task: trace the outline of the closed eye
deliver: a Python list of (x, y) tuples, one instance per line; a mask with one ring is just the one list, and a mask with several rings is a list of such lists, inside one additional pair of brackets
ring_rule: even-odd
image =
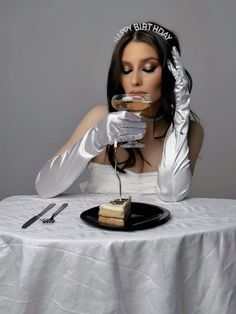
[[(148, 69), (143, 69), (142, 71), (146, 72), (147, 73), (151, 73), (155, 71), (155, 68), (152, 68)], [(132, 70), (126, 70), (122, 69), (122, 73), (124, 74), (128, 74), (132, 72)]]
[(128, 74), (133, 70), (129, 69), (122, 69), (122, 73), (124, 74)]
[[(155, 66), (157, 65), (153, 66), (147, 66), (142, 68), (142, 71), (147, 73), (151, 73), (154, 72), (159, 65)], [(126, 75), (132, 72), (132, 69), (123, 67), (122, 70), (122, 74)]]
[(154, 67), (148, 69), (147, 68), (145, 69), (144, 67), (143, 71), (149, 73), (150, 73), (154, 72), (156, 68)]

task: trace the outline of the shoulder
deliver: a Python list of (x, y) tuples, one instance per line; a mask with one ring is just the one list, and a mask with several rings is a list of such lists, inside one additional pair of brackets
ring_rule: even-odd
[(97, 105), (93, 107), (90, 111), (88, 111), (78, 124), (67, 142), (57, 153), (58, 154), (64, 153), (63, 152), (74, 144), (85, 135), (88, 130), (93, 127), (109, 113), (108, 106), (109, 105), (103, 104), (101, 105)]
[(104, 104), (100, 104), (102, 105), (98, 105), (94, 106), (90, 111), (89, 110), (79, 123), (77, 127), (77, 129), (86, 129), (85, 131), (92, 127), (102, 119), (109, 113), (108, 109), (108, 105)]
[(108, 106), (109, 105), (104, 104), (101, 104), (94, 106), (91, 110), (86, 113), (86, 114), (80, 122), (79, 124), (84, 123), (85, 121), (86, 125), (88, 122), (90, 126), (91, 127), (98, 122), (103, 118), (109, 113)]
[(189, 129), (189, 135), (190, 139), (192, 137), (198, 137), (199, 139), (203, 139), (204, 137), (204, 130), (201, 124), (200, 123), (200, 122), (194, 120), (190, 120)]
[(93, 115), (95, 114), (98, 118), (100, 118), (105, 116), (109, 113), (108, 106), (107, 104), (99, 104), (95, 106), (88, 112), (87, 116), (88, 114)]
[(189, 156), (191, 168), (192, 173), (193, 173), (196, 161), (199, 155), (203, 143), (204, 135), (204, 130), (202, 126), (199, 122), (194, 120), (190, 120), (188, 138), (189, 152)]
[(109, 105), (103, 104), (101, 105), (97, 105), (92, 108), (82, 119), (76, 127), (69, 139), (57, 152), (52, 158), (54, 158), (54, 157), (62, 154), (73, 145), (86, 134), (87, 131), (94, 126), (101, 120), (109, 113), (108, 106)]

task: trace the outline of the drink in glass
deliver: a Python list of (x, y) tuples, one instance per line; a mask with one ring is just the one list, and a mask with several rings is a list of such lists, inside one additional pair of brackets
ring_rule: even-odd
[[(117, 95), (113, 96), (112, 101), (112, 107), (119, 111), (128, 111), (138, 116), (140, 116), (142, 112), (148, 109), (151, 105), (151, 98), (149, 94), (119, 94), (121, 95)], [(121, 147), (128, 148), (138, 148), (146, 146), (144, 144), (137, 141), (130, 141), (126, 143), (121, 145)]]

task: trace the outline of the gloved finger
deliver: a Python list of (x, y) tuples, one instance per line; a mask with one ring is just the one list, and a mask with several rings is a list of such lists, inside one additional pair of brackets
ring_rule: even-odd
[(129, 129), (125, 128), (127, 129), (120, 129), (116, 134), (120, 136), (120, 135), (123, 136), (127, 136), (131, 135), (132, 137), (132, 135), (143, 134), (143, 136), (146, 132), (146, 129)]
[(177, 79), (178, 75), (178, 73), (176, 69), (170, 60), (167, 60), (167, 65), (170, 72), (171, 72), (175, 79)]
[(184, 75), (184, 67), (179, 53), (176, 47), (173, 47), (172, 49), (172, 53), (174, 65), (177, 71), (180, 75)]
[(143, 121), (139, 122), (127, 121), (123, 120), (125, 121), (121, 121), (118, 123), (118, 127), (121, 128), (131, 128), (146, 129), (147, 125), (146, 122), (141, 122)]
[(119, 119), (123, 120), (132, 121), (138, 122), (141, 121), (141, 117), (134, 114), (130, 112), (126, 111), (120, 111), (118, 114)]
[(132, 141), (142, 139), (144, 135), (145, 134), (140, 133), (139, 134), (133, 135), (120, 136), (117, 141), (120, 142)]
[(109, 125), (108, 127), (110, 135), (111, 134), (133, 134), (143, 132), (145, 133), (146, 131), (146, 125), (145, 125), (142, 123), (133, 123), (133, 125), (129, 125), (132, 123), (130, 123), (126, 125), (119, 124)]

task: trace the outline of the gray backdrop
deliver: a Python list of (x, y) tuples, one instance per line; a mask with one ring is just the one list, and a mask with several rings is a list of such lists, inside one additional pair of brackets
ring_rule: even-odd
[[(194, 81), (191, 104), (193, 110), (199, 114), (205, 130), (205, 141), (195, 172), (192, 189), (192, 195), (202, 197), (218, 197), (235, 198), (236, 175), (235, 164), (236, 156), (235, 133), (235, 119), (236, 113), (235, 94), (236, 90), (235, 65), (236, 40), (235, 35), (235, 18), (236, 6), (234, 0), (138, 0), (102, 1), (52, 0), (0, 0), (0, 187), (1, 198), (11, 195), (22, 194), (35, 194), (34, 183), (36, 175), (42, 164), (66, 141), (81, 118), (93, 105), (106, 102), (106, 84), (107, 72), (114, 43), (113, 38), (120, 28), (137, 20), (154, 20), (174, 30), (181, 39), (183, 62), (190, 71)], [(78, 190), (77, 181), (69, 191), (74, 192)]]

